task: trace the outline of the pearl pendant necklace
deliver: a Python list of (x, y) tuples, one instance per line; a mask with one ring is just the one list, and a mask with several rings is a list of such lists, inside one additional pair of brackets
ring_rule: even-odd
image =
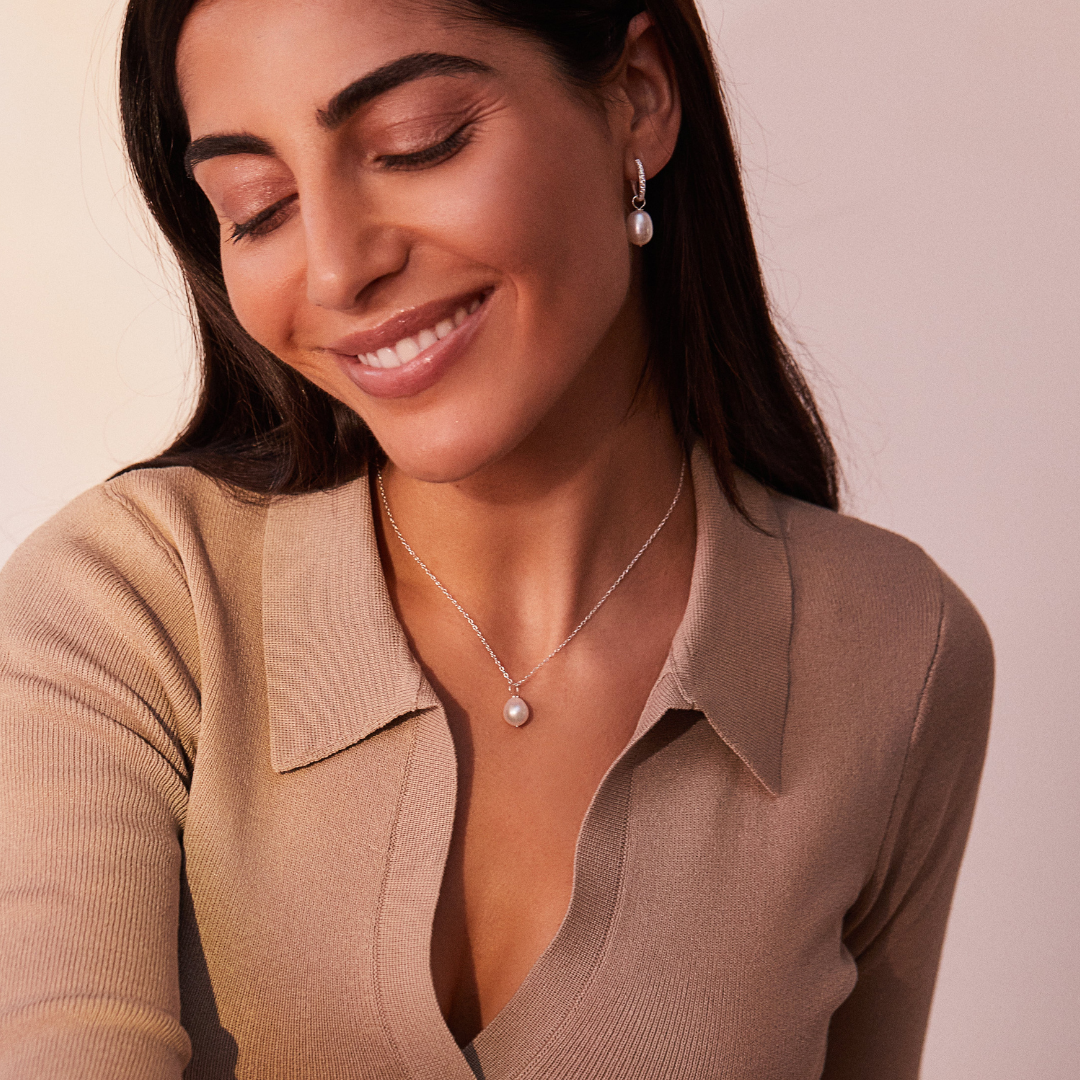
[(682, 463), (678, 485), (673, 501), (660, 522), (627, 566), (571, 633), (526, 675), (518, 680), (513, 680), (474, 620), (419, 557), (402, 535), (390, 510), (383, 482), (381, 469), (377, 469), (376, 476), (382, 503), (388, 520), (395, 534), (407, 552), (428, 577), (466, 620), (506, 681), (510, 695), (503, 708), (503, 719), (514, 728), (520, 728), (529, 720), (531, 713), (529, 706), (519, 695), (520, 687), (556, 655), (564, 649), (600, 608), (629, 573), (666, 524), (675, 509), (684, 486), (686, 463), (685, 458)]

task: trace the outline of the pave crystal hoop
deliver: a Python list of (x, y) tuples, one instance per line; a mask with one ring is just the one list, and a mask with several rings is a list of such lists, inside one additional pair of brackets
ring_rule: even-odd
[(626, 221), (627, 234), (630, 242), (636, 246), (640, 247), (648, 243), (653, 237), (653, 223), (650, 215), (644, 210), (646, 182), (644, 167), (640, 159), (634, 158), (638, 175), (637, 189), (631, 200), (633, 208)]

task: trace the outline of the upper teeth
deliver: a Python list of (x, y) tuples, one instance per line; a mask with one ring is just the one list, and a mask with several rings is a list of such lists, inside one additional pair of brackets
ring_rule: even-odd
[(382, 347), (375, 352), (358, 355), (358, 359), (366, 365), (378, 368), (396, 368), (411, 361), (421, 352), (445, 337), (464, 322), (467, 316), (477, 310), (482, 300), (476, 298), (466, 307), (459, 307), (452, 318), (446, 318), (431, 328), (420, 331), (416, 336), (403, 338), (392, 347)]

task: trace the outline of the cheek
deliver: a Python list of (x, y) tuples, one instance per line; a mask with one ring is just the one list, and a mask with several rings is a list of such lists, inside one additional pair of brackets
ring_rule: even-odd
[(477, 261), (496, 268), (516, 286), (519, 319), (531, 322), (530, 333), (544, 338), (602, 334), (618, 312), (629, 286), (631, 262), (617, 184), (611, 181), (621, 173), (613, 150), (586, 121), (577, 116), (576, 129), (564, 119), (529, 124), (502, 134), (497, 151), (477, 156), (473, 174), (462, 178), (447, 203), (447, 227), (454, 223)]
[(266, 245), (260, 250), (242, 250), (242, 245), (233, 245), (227, 240), (222, 245), (222, 268), (228, 295), (234, 312), (241, 325), (255, 340), (279, 356), (285, 356), (295, 322), (296, 304), (305, 292), (303, 269), (302, 237), (297, 234)]

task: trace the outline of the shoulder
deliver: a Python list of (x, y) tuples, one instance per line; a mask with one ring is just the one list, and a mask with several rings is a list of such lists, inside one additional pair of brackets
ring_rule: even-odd
[(796, 622), (813, 627), (815, 637), (842, 644), (870, 670), (883, 664), (908, 668), (915, 679), (925, 683), (932, 667), (950, 666), (958, 677), (974, 686), (989, 687), (993, 676), (993, 653), (989, 634), (975, 606), (922, 548), (902, 536), (857, 519), (774, 493), (771, 499), (788, 556)]
[(207, 654), (203, 637), (226, 593), (231, 563), (221, 555), (229, 537), (240, 547), (240, 566), (251, 565), (243, 556), (243, 547), (255, 548), (257, 513), (193, 470), (173, 468), (132, 473), (84, 492), (33, 533), (8, 560), (0, 575), (0, 735), (21, 745), (47, 729), (85, 735), (98, 747), (117, 737), (124, 745), (152, 747), (172, 775), (183, 776), (198, 740), (201, 678)]
[(876, 590), (880, 589), (936, 593), (940, 590), (941, 571), (919, 546), (897, 534), (852, 517), (786, 496), (771, 493), (771, 499), (791, 562), (793, 575), (827, 575), (838, 587)]
[(132, 471), (106, 482), (100, 489), (102, 499), (113, 504), (117, 510), (177, 553), (184, 563), (198, 551), (211, 552), (226, 544), (233, 558), (260, 539), (270, 499), (237, 491), (187, 466)]
[(150, 667), (169, 666), (176, 657), (187, 672), (199, 671), (200, 630), (218, 609), (231, 607), (238, 596), (259, 594), (264, 508), (244, 501), (191, 468), (140, 470), (111, 480), (80, 495), (23, 541), (0, 571), (0, 668), (13, 664), (23, 670), (42, 669), (47, 654), (72, 671), (92, 655), (102, 671), (135, 666), (138, 657), (157, 655)]
[(105, 564), (134, 573), (147, 563), (171, 566), (178, 575), (186, 577), (199, 561), (199, 556), (226, 543), (231, 547), (244, 546), (258, 536), (266, 504), (240, 497), (192, 468), (172, 467), (129, 472), (84, 492), (37, 529), (15, 551), (3, 569), (3, 579), (9, 583), (31, 576), (38, 577), (45, 566), (59, 560), (87, 569), (94, 564)]

